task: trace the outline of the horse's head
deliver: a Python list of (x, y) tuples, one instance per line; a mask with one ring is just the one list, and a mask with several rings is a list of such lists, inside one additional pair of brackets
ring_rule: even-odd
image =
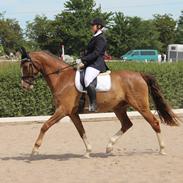
[(33, 60), (30, 56), (26, 51), (25, 48), (22, 47), (20, 50), (22, 55), (21, 64), (20, 64), (22, 76), (21, 74), (21, 85), (24, 90), (29, 90), (33, 89), (34, 79), (35, 81), (37, 74), (38, 76), (39, 70), (39, 69), (37, 65), (35, 64)]

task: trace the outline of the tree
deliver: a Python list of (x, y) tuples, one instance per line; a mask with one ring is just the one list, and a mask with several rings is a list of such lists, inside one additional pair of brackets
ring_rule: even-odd
[(149, 20), (145, 21), (138, 17), (125, 17), (123, 13), (119, 12), (114, 15), (113, 19), (113, 23), (111, 27), (107, 32), (107, 35), (110, 53), (111, 54), (117, 57), (119, 57), (126, 52), (132, 49), (144, 49), (142, 48), (160, 49), (162, 45), (158, 39), (159, 39), (159, 34), (156, 29), (156, 28), (151, 20)]
[(91, 36), (90, 27), (90, 21), (95, 17), (100, 17), (107, 21), (111, 15), (111, 13), (102, 13), (100, 6), (96, 8), (94, 0), (69, 0), (64, 3), (65, 10), (58, 14), (56, 16), (54, 20), (49, 20), (44, 16), (36, 16), (33, 22), (29, 23), (27, 26), (27, 35), (29, 39), (37, 43), (38, 46), (42, 49), (47, 49), (52, 52), (57, 54), (59, 51), (61, 43), (65, 45), (65, 50), (67, 54), (79, 55), (80, 51), (85, 48)]
[(168, 45), (174, 43), (175, 41), (176, 26), (176, 22), (172, 17), (172, 15), (168, 14), (161, 15), (157, 14), (155, 15), (154, 16), (154, 20), (153, 20), (156, 27), (156, 28), (160, 34), (160, 40), (163, 46), (162, 45), (162, 50), (160, 51), (165, 52), (166, 52), (167, 48)]
[(0, 13), (0, 42), (3, 47), (6, 54), (9, 54), (11, 52), (15, 52), (22, 43), (23, 41), (23, 36), (22, 29), (20, 27), (19, 23), (14, 19), (8, 19), (4, 18), (4, 14)]
[(110, 54), (114, 55), (115, 56), (120, 56), (121, 53), (124, 52), (129, 49), (128, 45), (124, 43), (126, 43), (127, 37), (126, 32), (127, 34), (127, 28), (128, 22), (126, 18), (123, 13), (119, 12), (121, 13), (116, 13), (114, 17), (113, 18), (113, 22), (110, 28), (108, 29), (107, 34), (108, 45)]
[(91, 36), (90, 28), (90, 24), (91, 20), (95, 17), (99, 17), (105, 20), (106, 22), (107, 23), (112, 13), (102, 13), (101, 8), (102, 7), (95, 7), (96, 5), (94, 0), (70, 0), (66, 1), (65, 6), (66, 10), (56, 16), (55, 22), (57, 26), (57, 30), (56, 34), (62, 43), (64, 43), (66, 50), (67, 53), (71, 54), (78, 55), (81, 50), (84, 50)]
[(183, 11), (181, 11), (181, 16), (179, 18), (177, 26), (176, 37), (176, 43), (181, 44), (183, 44)]
[(44, 16), (36, 16), (33, 22), (30, 22), (27, 24), (26, 35), (28, 37), (28, 41), (32, 43), (34, 46), (34, 48), (40, 48), (44, 50), (48, 50), (47, 49), (53, 52), (56, 52), (57, 49), (55, 43), (54, 31), (55, 27), (52, 20), (48, 20), (46, 16), (42, 15)]

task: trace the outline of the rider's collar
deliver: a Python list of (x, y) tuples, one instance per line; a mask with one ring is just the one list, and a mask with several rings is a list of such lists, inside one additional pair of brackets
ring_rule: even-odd
[(102, 30), (99, 30), (92, 36), (95, 37), (99, 35), (102, 34)]

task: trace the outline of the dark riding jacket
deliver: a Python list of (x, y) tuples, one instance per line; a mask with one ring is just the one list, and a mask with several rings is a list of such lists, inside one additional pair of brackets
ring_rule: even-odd
[(107, 65), (106, 65), (103, 57), (104, 57), (106, 49), (107, 43), (106, 39), (103, 34), (104, 33), (102, 33), (98, 35), (93, 37), (92, 38), (89, 43), (87, 47), (86, 53), (81, 59), (86, 68), (87, 67), (89, 66), (94, 68), (100, 71), (100, 72), (104, 72), (109, 69), (108, 68)]

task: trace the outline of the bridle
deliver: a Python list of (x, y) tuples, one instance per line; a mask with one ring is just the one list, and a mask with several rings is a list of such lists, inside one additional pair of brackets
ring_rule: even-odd
[(63, 68), (58, 68), (58, 69), (54, 71), (49, 73), (45, 73), (44, 70), (42, 70), (40, 71), (36, 65), (32, 60), (29, 56), (29, 58), (25, 58), (21, 60), (21, 65), (22, 65), (27, 62), (31, 63), (29, 65), (29, 66), (28, 70), (32, 72), (29, 72), (29, 75), (23, 76), (21, 76), (21, 79), (26, 83), (30, 85), (33, 85), (33, 83), (38, 77), (37, 78), (34, 74), (34, 70), (35, 68), (38, 72), (42, 72), (41, 73), (44, 77), (48, 77), (50, 75), (54, 75), (54, 74), (58, 75), (61, 71), (63, 71), (68, 68), (75, 66), (77, 63), (72, 64), (67, 66)]

